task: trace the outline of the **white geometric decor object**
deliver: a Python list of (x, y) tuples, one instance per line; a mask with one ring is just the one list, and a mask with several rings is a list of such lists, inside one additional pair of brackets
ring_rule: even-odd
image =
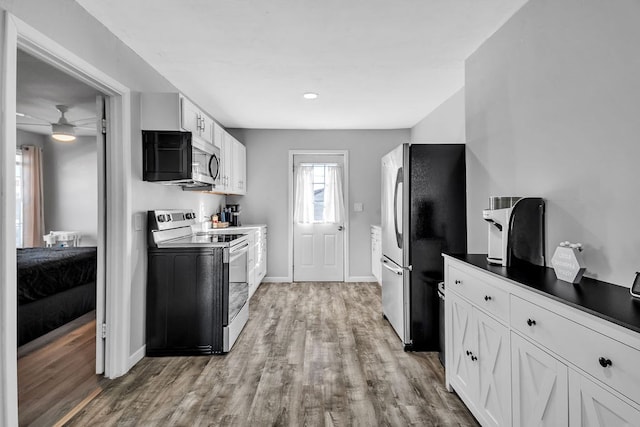
[(578, 243), (571, 243), (566, 241), (560, 243), (560, 244), (555, 251), (551, 262), (557, 278), (564, 281), (575, 284), (580, 282), (586, 268), (582, 258), (582, 244)]

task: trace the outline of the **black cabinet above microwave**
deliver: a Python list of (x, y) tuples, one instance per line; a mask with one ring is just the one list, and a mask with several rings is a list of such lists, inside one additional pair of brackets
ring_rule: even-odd
[(193, 141), (191, 132), (169, 131), (142, 131), (143, 147), (143, 180), (148, 181), (194, 188), (206, 188), (211, 189), (217, 179), (219, 164), (219, 155), (211, 148)]

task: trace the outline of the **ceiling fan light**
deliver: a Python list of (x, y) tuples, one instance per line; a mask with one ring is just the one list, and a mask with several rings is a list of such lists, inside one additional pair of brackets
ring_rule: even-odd
[(52, 124), (52, 139), (62, 142), (70, 142), (75, 141), (76, 138), (74, 128), (72, 125), (68, 124), (54, 123), (56, 124)]

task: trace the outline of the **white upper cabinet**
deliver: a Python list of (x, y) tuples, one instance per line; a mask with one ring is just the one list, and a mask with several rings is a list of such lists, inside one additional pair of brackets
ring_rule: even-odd
[(242, 195), (246, 194), (246, 150), (245, 146), (232, 136), (223, 130), (221, 153), (222, 166), (221, 170), (222, 172), (221, 187), (225, 193), (230, 194)]
[(215, 122), (213, 122), (213, 144), (217, 147), (221, 149), (222, 147), (224, 136), (226, 132), (222, 126)]
[(213, 146), (214, 144), (214, 121), (185, 97), (181, 97), (181, 127), (186, 131), (190, 131), (193, 137), (198, 138), (208, 145)]
[(233, 167), (233, 179), (234, 181), (233, 188), (237, 194), (246, 194), (246, 147), (234, 138), (233, 159), (234, 162)]
[(214, 123), (213, 119), (200, 109), (188, 99), (178, 93), (143, 93), (141, 96), (141, 128), (144, 130), (167, 130), (176, 131), (180, 130), (192, 133), (192, 138), (203, 144), (213, 147), (214, 143)]

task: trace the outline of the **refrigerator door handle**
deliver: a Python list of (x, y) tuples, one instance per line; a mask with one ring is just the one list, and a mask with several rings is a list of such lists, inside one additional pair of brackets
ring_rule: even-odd
[(395, 268), (391, 266), (388, 262), (388, 261), (383, 258), (384, 259), (381, 259), (383, 267), (400, 276), (404, 275), (403, 274), (403, 269), (401, 268)]
[(402, 184), (404, 179), (403, 166), (398, 169), (394, 191), (394, 226), (396, 238), (397, 245), (399, 248), (403, 248), (403, 237), (402, 232), (398, 230), (398, 191), (400, 184)]

